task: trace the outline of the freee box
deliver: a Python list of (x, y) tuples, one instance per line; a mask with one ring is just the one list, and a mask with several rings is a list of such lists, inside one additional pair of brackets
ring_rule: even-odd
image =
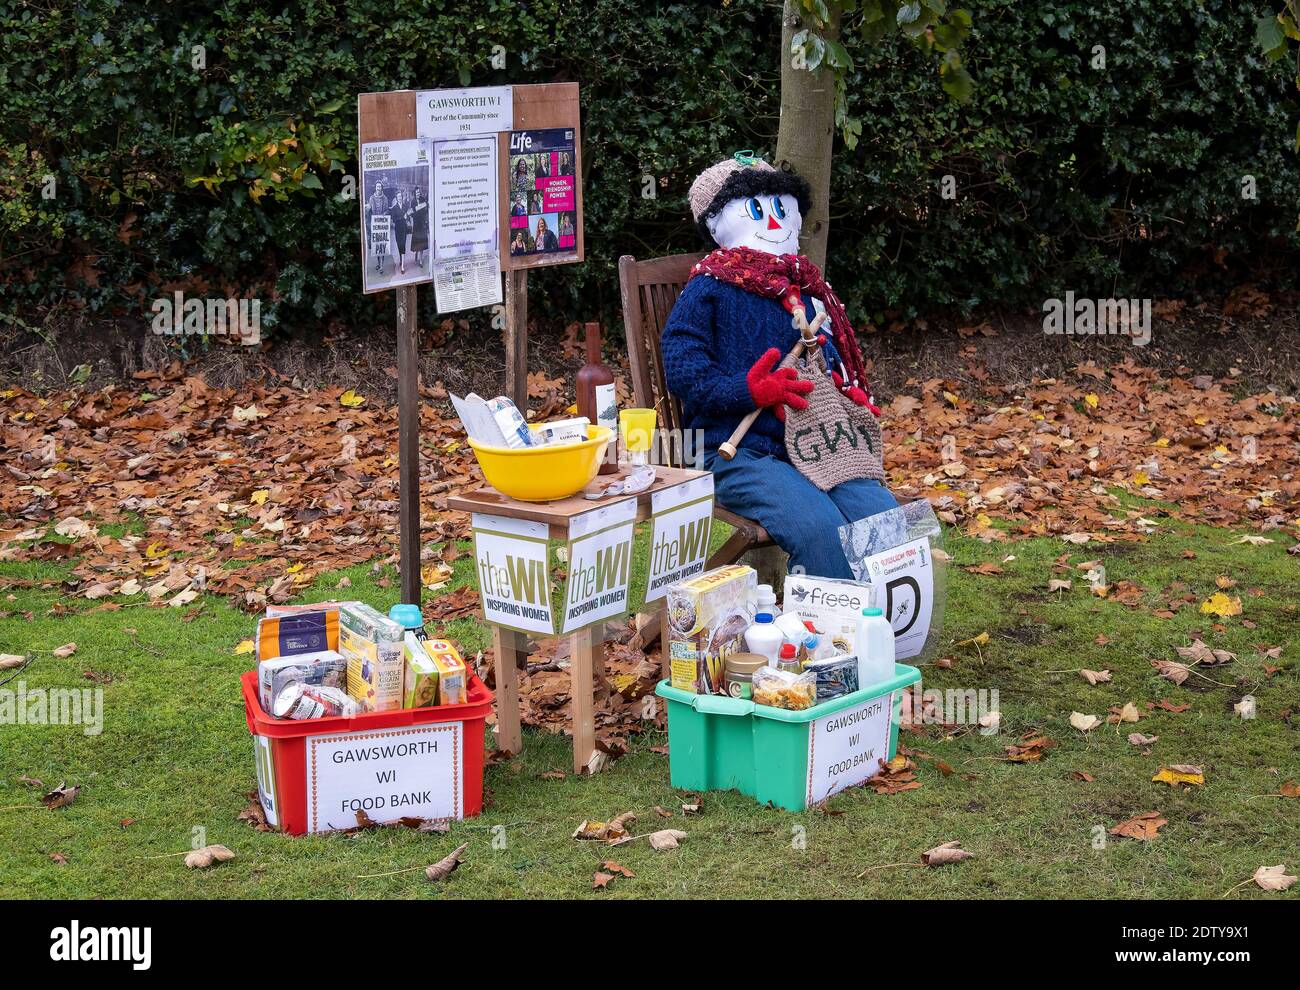
[(835, 648), (842, 653), (852, 653), (857, 622), (863, 608), (875, 606), (874, 586), (868, 582), (790, 574), (785, 579), (782, 608), (784, 612), (812, 622), (815, 628), (822, 634), (829, 635)]

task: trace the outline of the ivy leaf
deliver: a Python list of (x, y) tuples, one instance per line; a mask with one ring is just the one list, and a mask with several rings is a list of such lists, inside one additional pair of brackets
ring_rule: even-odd
[(1286, 46), (1286, 37), (1281, 23), (1276, 15), (1269, 14), (1261, 17), (1257, 20), (1256, 41), (1262, 53), (1271, 61), (1275, 61), (1285, 56)]

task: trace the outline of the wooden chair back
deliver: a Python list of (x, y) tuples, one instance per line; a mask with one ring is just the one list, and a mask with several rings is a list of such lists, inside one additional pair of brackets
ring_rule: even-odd
[[(670, 431), (669, 437), (683, 437), (681, 404), (668, 390), (664, 373), (661, 343), (661, 336), (668, 317), (689, 276), (690, 270), (705, 255), (697, 253), (675, 255), (640, 261), (628, 254), (619, 259), (619, 279), (634, 398), (637, 407), (657, 408), (660, 428)], [(664, 455), (671, 458), (680, 453), (680, 447), (665, 443)]]

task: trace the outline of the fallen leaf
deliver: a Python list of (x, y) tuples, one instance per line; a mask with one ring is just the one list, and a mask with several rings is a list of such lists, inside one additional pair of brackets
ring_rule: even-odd
[(598, 871), (593, 874), (592, 883), (592, 889), (597, 890), (606, 889), (611, 881), (615, 878), (611, 873)]
[(1217, 592), (1201, 604), (1200, 609), (1201, 613), (1227, 617), (1241, 614), (1242, 610), (1240, 597), (1231, 597), (1221, 592)]
[(24, 664), (26, 659), (24, 656), (9, 654), (0, 654), (0, 670), (11, 669), (18, 667)]
[(463, 843), (441, 860), (426, 867), (424, 873), (427, 880), (431, 882), (439, 882), (447, 879), (457, 868), (461, 862), (461, 857), (467, 848), (468, 843)]
[(74, 802), (79, 794), (80, 786), (68, 788), (65, 782), (40, 798), (46, 807), (53, 810), (69, 806)]
[(70, 656), (76, 652), (77, 646), (76, 642), (71, 642), (52, 650), (53, 656), (62, 658)]
[(630, 879), (636, 876), (633, 872), (615, 861), (605, 860), (600, 865), (601, 870), (607, 871), (613, 874), (617, 874)]
[(607, 822), (584, 820), (575, 831), (572, 837), (576, 839), (602, 841), (612, 841), (624, 838), (629, 835), (627, 826), (636, 821), (637, 817), (633, 812), (626, 812)]
[(1072, 586), (1071, 580), (1051, 579), (1048, 583), (1048, 589), (1049, 593), (1059, 591), (1066, 591), (1071, 590)]
[(193, 851), (187, 854), (184, 861), (186, 867), (192, 869), (206, 869), (220, 862), (225, 862), (235, 858), (235, 854), (225, 846), (217, 844), (205, 846), (201, 849)]
[(1147, 735), (1137, 732), (1133, 732), (1128, 735), (1127, 739), (1130, 744), (1143, 747), (1153, 745), (1160, 737), (1153, 735)]
[(1159, 812), (1152, 811), (1138, 815), (1119, 823), (1109, 830), (1109, 834), (1121, 837), (1126, 837), (1142, 841), (1148, 841), (1157, 837), (1158, 830), (1169, 822), (1166, 818), (1161, 817)]
[(686, 839), (688, 833), (673, 829), (665, 829), (651, 833), (649, 837), (650, 844), (654, 850), (661, 851), (677, 848), (680, 842)]
[(249, 639), (244, 639), (235, 647), (234, 654), (239, 655), (253, 653), (255, 649), (255, 644), (253, 640)]
[(1183, 784), (1198, 786), (1204, 786), (1204, 776), (1201, 768), (1193, 765), (1175, 765), (1171, 767), (1162, 767), (1152, 779), (1153, 782), (1164, 782), (1173, 787)]
[(1090, 731), (1102, 723), (1100, 719), (1093, 715), (1086, 714), (1075, 711), (1071, 715), (1069, 720), (1072, 727), (1085, 732)]
[(1094, 686), (1099, 683), (1106, 683), (1113, 680), (1109, 669), (1098, 671), (1087, 669), (1081, 669), (1079, 672), (1082, 678), (1086, 680), (1090, 684)]
[(347, 389), (339, 398), (339, 403), (348, 408), (357, 408), (366, 402), (366, 398), (351, 389)]
[(1151, 661), (1152, 666), (1164, 677), (1177, 685), (1182, 685), (1190, 675), (1190, 671), (1187, 665), (1173, 661), (1161, 660)]
[(1252, 876), (1253, 881), (1262, 889), (1268, 891), (1285, 891), (1297, 881), (1296, 876), (1286, 874), (1286, 864), (1280, 864), (1273, 866), (1260, 866)]
[(932, 867), (955, 863), (971, 858), (975, 855), (960, 848), (961, 843), (957, 841), (950, 841), (928, 850), (922, 854), (922, 859), (925, 865)]
[(1128, 722), (1133, 723), (1138, 722), (1143, 715), (1134, 703), (1129, 702), (1121, 707), (1116, 706), (1112, 706), (1110, 710), (1111, 714), (1107, 718), (1107, 723), (1114, 724)]

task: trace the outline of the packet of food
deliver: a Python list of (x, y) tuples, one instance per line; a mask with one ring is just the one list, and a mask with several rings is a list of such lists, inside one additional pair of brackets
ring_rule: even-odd
[(272, 713), (276, 719), (302, 720), (326, 717), (351, 717), (360, 713), (360, 706), (342, 689), (310, 685), (296, 681), (287, 685), (275, 699)]
[(425, 641), (409, 631), (405, 636), (403, 642), (404, 676), (403, 709), (410, 709), (428, 707), (437, 704), (439, 680), (439, 671), (433, 659), (425, 649)]
[(764, 666), (755, 671), (752, 676), (753, 701), (758, 704), (789, 710), (805, 710), (816, 704), (817, 677), (814, 672), (795, 673)]
[(450, 642), (439, 640), (425, 640), (423, 646), (437, 670), (438, 697), (437, 704), (442, 705), (464, 704), (467, 700), (468, 672), (465, 662), (455, 647)]

